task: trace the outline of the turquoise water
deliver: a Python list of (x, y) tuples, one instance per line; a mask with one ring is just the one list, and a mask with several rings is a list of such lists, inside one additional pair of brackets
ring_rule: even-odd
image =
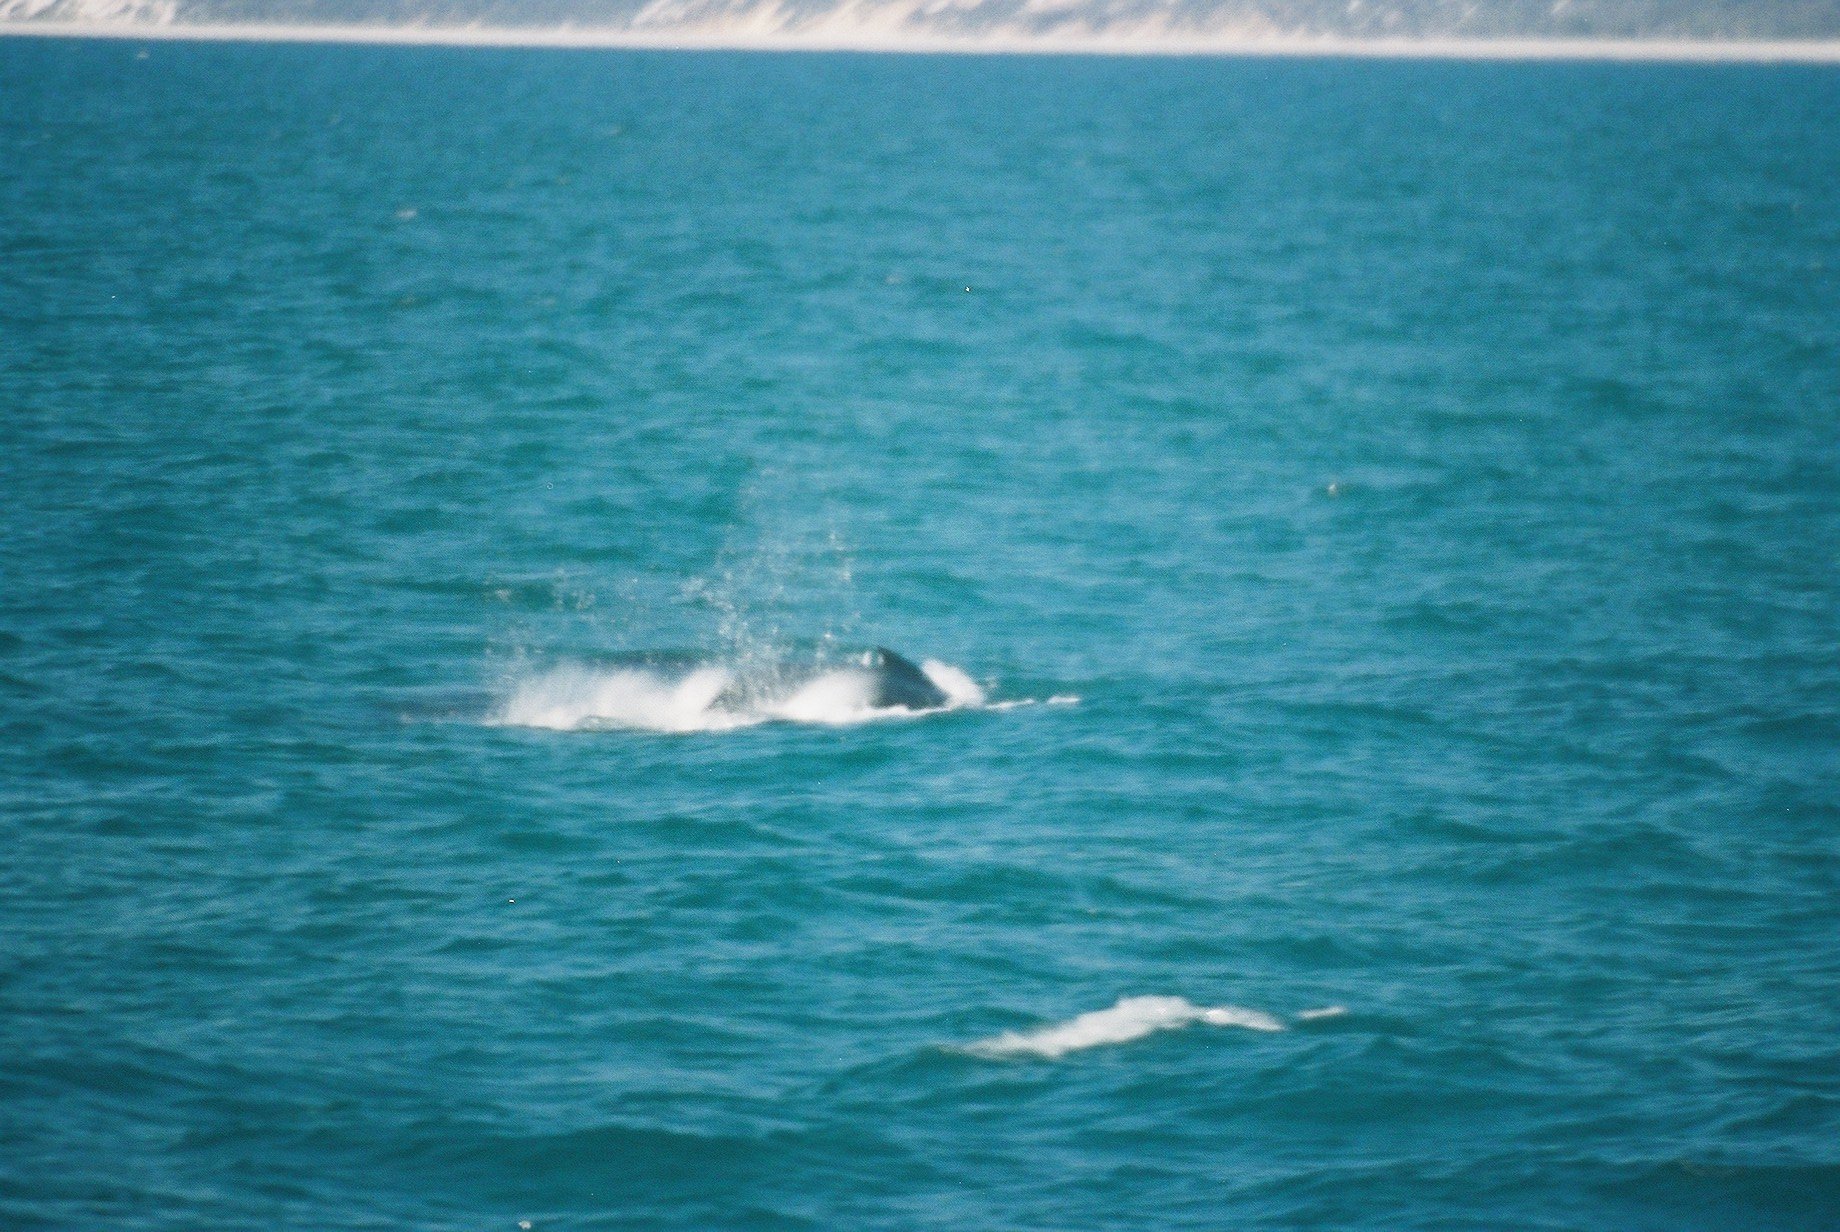
[[(860, 1229), (1825, 1229), (1840, 1226), (1840, 451), (1840, 73), (1828, 68), (806, 56), (0, 42), (0, 734), (0, 1213), (23, 1228)], [(848, 665), (876, 644), (924, 663), (951, 701), (927, 714), (865, 711)]]

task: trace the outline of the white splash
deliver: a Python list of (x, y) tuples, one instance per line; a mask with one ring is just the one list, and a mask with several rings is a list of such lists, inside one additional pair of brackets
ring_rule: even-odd
[[(1029, 1055), (1051, 1059), (1097, 1046), (1129, 1042), (1159, 1031), (1182, 1028), (1197, 1023), (1267, 1032), (1285, 1031), (1287, 1025), (1278, 1017), (1262, 1011), (1232, 1006), (1200, 1007), (1179, 996), (1140, 996), (1123, 998), (1110, 1008), (1082, 1014), (1068, 1021), (1027, 1032), (1010, 1031), (966, 1046), (963, 1051), (977, 1056), (994, 1058)], [(1300, 1012), (1298, 1022), (1345, 1014), (1342, 1006)]]
[(938, 661), (928, 659), (921, 664), (922, 671), (933, 684), (949, 698), (948, 706), (982, 706), (986, 700), (985, 691), (967, 674), (955, 666)]
[(777, 717), (804, 723), (839, 725), (874, 717), (875, 711), (871, 701), (873, 682), (860, 671), (840, 670), (819, 675), (783, 701), (756, 703), (753, 712), (763, 718)]
[(725, 670), (710, 668), (693, 671), (676, 680), (637, 670), (596, 671), (575, 667), (559, 667), (516, 685), (492, 721), (500, 725), (569, 731), (600, 726), (679, 732), (717, 730), (747, 725), (750, 717), (714, 710), (713, 703), (731, 679)]
[(872, 705), (873, 681), (861, 668), (848, 665), (815, 672), (791, 673), (785, 681), (769, 671), (762, 678), (728, 665), (712, 664), (674, 672), (650, 667), (603, 669), (562, 665), (514, 681), (487, 721), (495, 725), (566, 731), (614, 728), (661, 732), (711, 732), (732, 730), (774, 721), (834, 726), (921, 716), (963, 709), (1005, 709), (1015, 702), (988, 703), (985, 689), (957, 666), (929, 659), (921, 670), (946, 697), (945, 705), (920, 710)]

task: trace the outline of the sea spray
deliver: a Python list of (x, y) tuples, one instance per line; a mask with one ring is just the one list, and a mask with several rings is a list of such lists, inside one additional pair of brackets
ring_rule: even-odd
[(723, 732), (773, 721), (834, 726), (968, 709), (1009, 709), (1035, 701), (1027, 698), (990, 703), (985, 689), (960, 667), (935, 660), (926, 660), (921, 671), (946, 697), (944, 705), (922, 708), (874, 704), (873, 681), (864, 667), (848, 661), (833, 663), (827, 652), (802, 663), (755, 650), (738, 659), (704, 659), (685, 664), (558, 665), (522, 671), (511, 676), (486, 720), (493, 725), (564, 731), (616, 729), (662, 732)]

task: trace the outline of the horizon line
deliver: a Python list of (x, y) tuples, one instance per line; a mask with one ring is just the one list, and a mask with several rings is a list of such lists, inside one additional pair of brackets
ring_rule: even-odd
[(0, 20), (0, 36), (126, 40), (610, 50), (828, 52), (928, 54), (1319, 58), (1840, 64), (1840, 39), (1739, 40), (1499, 37), (1368, 38), (1332, 35), (1105, 36), (949, 35), (846, 28), (745, 34), (715, 30), (638, 31), (611, 27), (450, 25), (293, 24)]

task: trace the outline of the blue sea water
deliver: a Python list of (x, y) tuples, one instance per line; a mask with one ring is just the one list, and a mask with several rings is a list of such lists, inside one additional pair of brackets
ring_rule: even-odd
[[(0, 1215), (18, 1229), (1833, 1229), (1840, 1217), (1840, 73), (1831, 68), (561, 52), (4, 41), (0, 57)], [(866, 714), (843, 668), (878, 643), (926, 664), (953, 700), (932, 714)]]

